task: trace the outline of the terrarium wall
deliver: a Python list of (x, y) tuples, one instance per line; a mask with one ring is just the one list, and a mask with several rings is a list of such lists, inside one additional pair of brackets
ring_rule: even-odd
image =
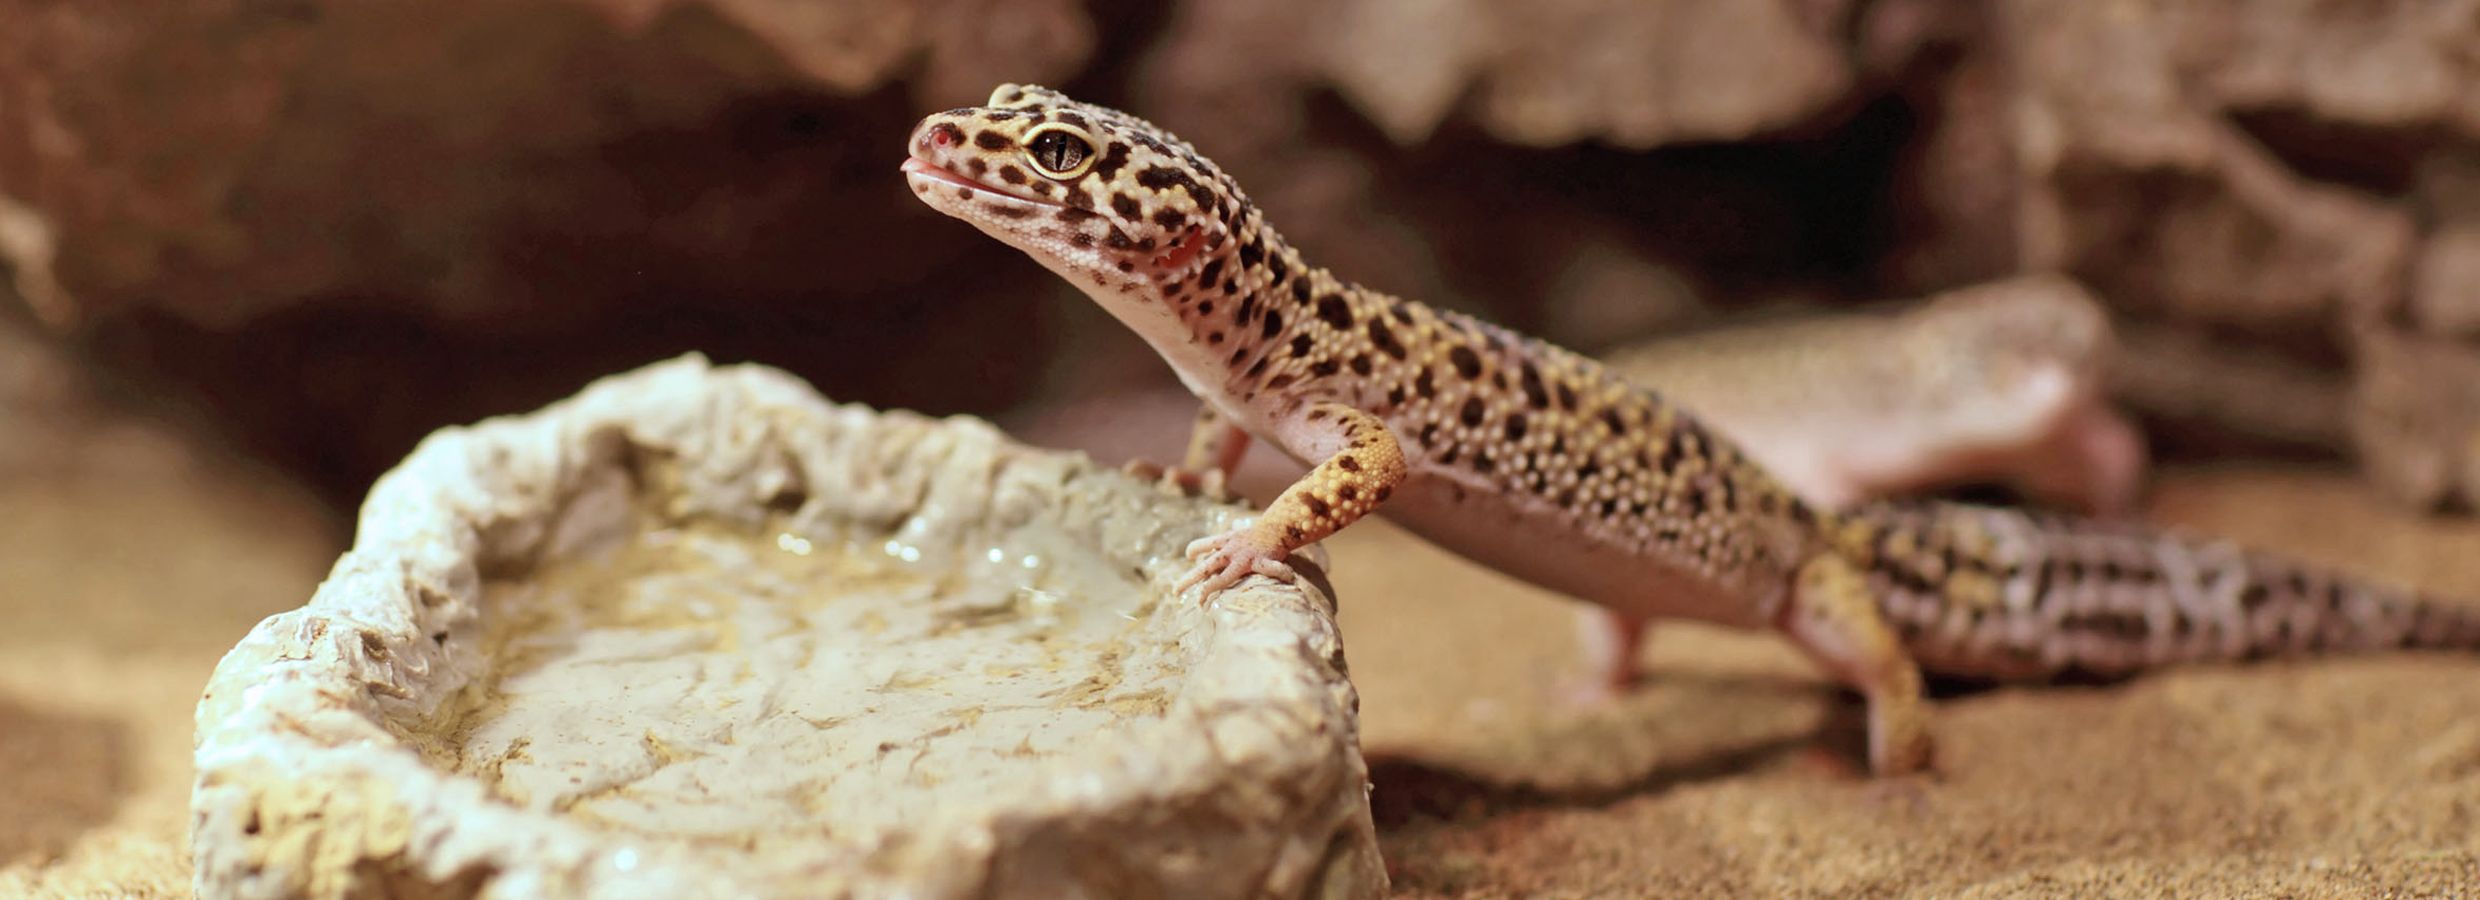
[[(540, 405), (598, 375), (689, 350), (786, 367), (842, 401), (992, 415), (1170, 377), (1136, 340), (1028, 259), (915, 202), (896, 173), (905, 133), (923, 112), (979, 102), (1000, 81), (1037, 81), (1156, 119), (1225, 165), (1307, 255), (1367, 285), (1488, 316), (1588, 350), (1746, 313), (1901, 298), (2027, 271), (2065, 271), (2114, 307), (2129, 348), (2120, 384), (2166, 450), (2347, 452), (2352, 379), (2374, 353), (2399, 385), (2480, 355), (2480, 19), (2474, 4), (1892, 0), (1548, 0), (1267, 0), (1260, 2), (525, 0), (491, 3), (178, 0), (149, 4), (0, 0), (0, 324), (36, 336), (115, 393), (224, 436), (348, 501), (432, 427)], [(2471, 422), (2465, 398), (2393, 393), (2383, 422)], [(27, 404), (49, 376), (20, 365), (5, 395)]]

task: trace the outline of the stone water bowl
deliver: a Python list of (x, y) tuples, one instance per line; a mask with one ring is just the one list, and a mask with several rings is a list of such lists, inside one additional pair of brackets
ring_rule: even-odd
[(1254, 580), (1207, 607), (1168, 595), (1188, 541), (1224, 528), (1239, 509), (1171, 495), (1078, 456), (1018, 446), (984, 424), (832, 405), (783, 372), (687, 357), (606, 379), (540, 412), (437, 433), (377, 484), (362, 511), (357, 542), (305, 607), (265, 619), (219, 664), (198, 707), (192, 845), (201, 896), (1353, 897), (1383, 893), (1349, 684), (1326, 590)]

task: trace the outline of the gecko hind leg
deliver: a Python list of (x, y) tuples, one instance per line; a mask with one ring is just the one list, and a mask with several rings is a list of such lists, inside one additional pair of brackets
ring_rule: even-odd
[(1872, 771), (1879, 776), (1910, 774), (1931, 765), (1932, 750), (1921, 676), (1892, 628), (1882, 618), (1864, 577), (1848, 560), (1830, 554), (1818, 556), (1801, 566), (1779, 625), (1800, 649), (1839, 680), (1859, 691), (1867, 701), (1869, 759)]
[(1625, 614), (1605, 607), (1580, 604), (1573, 612), (1577, 636), (1589, 669), (1580, 679), (1564, 680), (1556, 687), (1558, 699), (1572, 706), (1589, 708), (1613, 701), (1643, 681), (1643, 671), (1637, 660), (1654, 624), (1654, 620)]

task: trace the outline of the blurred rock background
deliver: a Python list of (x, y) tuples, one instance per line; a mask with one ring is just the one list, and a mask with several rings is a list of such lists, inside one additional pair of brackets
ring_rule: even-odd
[[(48, 345), (105, 393), (273, 462), (345, 504), (431, 427), (544, 403), (597, 375), (690, 349), (792, 368), (841, 400), (993, 415), (1108, 388), (1171, 383), (1140, 345), (1024, 258), (912, 202), (893, 173), (902, 134), (921, 112), (976, 102), (1001, 80), (1038, 81), (1157, 118), (1233, 169), (1306, 252), (1369, 284), (1493, 317), (1587, 349), (1749, 312), (1905, 297), (2024, 271), (2065, 271), (2115, 307), (2130, 346), (2119, 385), (2167, 453), (2360, 455), (2395, 495), (2425, 506), (2471, 489), (2480, 357), (2480, 10), (2473, 2), (1690, 0), (1271, 0), (1252, 4), (949, 0), (524, 0), (487, 4), (273, 0), (167, 0), (147, 5), (0, 0), (0, 260), (8, 341)], [(59, 420), (13, 384), (10, 441)]]

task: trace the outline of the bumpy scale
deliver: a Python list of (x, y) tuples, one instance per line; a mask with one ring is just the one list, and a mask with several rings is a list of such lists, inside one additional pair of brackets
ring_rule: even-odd
[(1209, 595), (1251, 574), (1286, 575), (1285, 556), (1377, 510), (1460, 555), (1641, 621), (1678, 617), (1779, 631), (1869, 701), (1871, 765), (1882, 774), (1926, 766), (1930, 747), (1915, 660), (1959, 676), (2034, 677), (2076, 668), (2111, 673), (2178, 659), (2233, 658), (2297, 650), (2480, 645), (2480, 616), (2399, 593), (2355, 585), (2215, 543), (2022, 511), (1940, 504), (1814, 509), (1690, 414), (1579, 355), (1466, 317), (1361, 288), (1309, 265), (1268, 226), (1231, 177), (1156, 125), (1038, 87), (1005, 85), (983, 106), (930, 115), (911, 134), (903, 170), (921, 200), (1021, 250), (1080, 288), (1154, 347), (1205, 405), (1190, 463), (1227, 464), (1254, 434), (1314, 467), (1250, 523), (1190, 547), (1198, 566), (1182, 582)]

